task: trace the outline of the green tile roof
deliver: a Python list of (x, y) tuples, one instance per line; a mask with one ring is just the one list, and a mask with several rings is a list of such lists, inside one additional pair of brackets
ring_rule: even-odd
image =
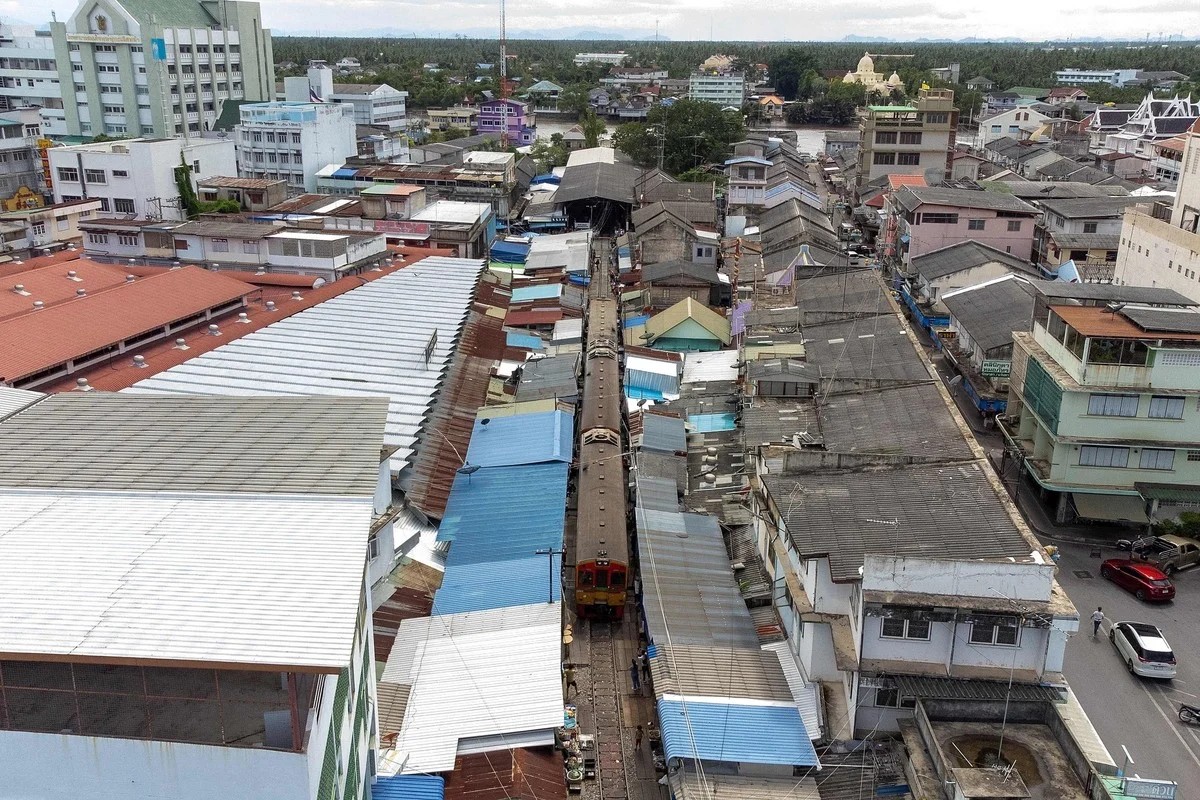
[(158, 25), (167, 27), (206, 28), (219, 22), (218, 18), (209, 13), (205, 4), (194, 0), (118, 0), (120, 6), (141, 23), (146, 24), (153, 17)]

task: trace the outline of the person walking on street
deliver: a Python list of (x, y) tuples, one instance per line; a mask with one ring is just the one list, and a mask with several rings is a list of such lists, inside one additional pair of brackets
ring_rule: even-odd
[(1098, 607), (1091, 617), (1093, 625), (1093, 631), (1092, 638), (1095, 639), (1098, 637), (1098, 633), (1105, 618), (1101, 607)]
[(635, 736), (635, 749), (640, 749), (644, 734), (642, 725), (639, 724), (636, 729)]
[(648, 653), (645, 649), (643, 649), (640, 656), (642, 677), (642, 681), (648, 684), (651, 678), (650, 663)]
[(578, 687), (576, 681), (576, 675), (574, 667), (567, 667), (564, 672), (566, 687), (564, 697), (569, 700), (571, 696), (571, 690), (573, 689), (578, 693)]
[(633, 690), (633, 691), (638, 692), (640, 691), (639, 668), (636, 660), (632, 660), (629, 669)]

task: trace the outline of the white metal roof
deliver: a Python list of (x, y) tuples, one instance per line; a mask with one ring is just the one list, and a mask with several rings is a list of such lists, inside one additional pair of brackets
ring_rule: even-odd
[(0, 420), (24, 408), (47, 395), (38, 392), (8, 387), (0, 385)]
[(363, 581), (366, 541), (372, 513), (371, 498), (149, 493), (48, 492), (0, 489), (0, 651), (5, 657), (56, 656), (86, 660), (123, 659), (162, 663), (183, 662), (290, 667), (331, 673), (349, 665)]
[(592, 163), (612, 164), (616, 163), (616, 150), (610, 147), (595, 147), (571, 152), (568, 158), (567, 168)]
[(805, 680), (796, 661), (789, 648), (789, 644), (785, 641), (762, 645), (763, 650), (775, 653), (778, 658), (799, 712), (809, 736), (815, 740), (823, 736), (820, 717), (820, 686)]
[(266, 238), (280, 238), (323, 241), (332, 241), (346, 238), (345, 234), (334, 234), (309, 231), (291, 230), (293, 231), (281, 231)]
[(380, 774), (452, 771), (462, 739), (495, 741), (495, 749), (525, 745), (534, 740), (549, 744), (563, 717), (560, 663), (561, 647), (561, 603), (555, 602), (406, 620), (401, 625), (381, 682), (412, 686), (402, 726), (393, 749), (385, 753), (380, 765)]
[(711, 381), (735, 381), (738, 376), (737, 364), (739, 360), (738, 350), (725, 350), (723, 351), (697, 352), (689, 352), (684, 355), (684, 361), (682, 379), (682, 384), (697, 383)]
[[(399, 449), (390, 457), (392, 471), (403, 471), (427, 411), (435, 396), (455, 346), (483, 264), (481, 260), (431, 257), (281, 320), (138, 383), (124, 391), (133, 392), (236, 395), (384, 396), (390, 399), (384, 442)], [(427, 366), (424, 352), (435, 330), (438, 338)]]
[(411, 220), (415, 221), (472, 224), (484, 217), (492, 209), (488, 203), (480, 203), (440, 200), (427, 206), (412, 216)]

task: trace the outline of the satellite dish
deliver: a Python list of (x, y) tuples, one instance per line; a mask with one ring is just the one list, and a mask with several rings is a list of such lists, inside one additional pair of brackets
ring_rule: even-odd
[(491, 419), (489, 418), (484, 418), (480, 420), (480, 424), (485, 427), (490, 423)]
[(469, 476), (482, 469), (480, 465), (475, 465), (465, 464), (456, 470), (456, 473)]

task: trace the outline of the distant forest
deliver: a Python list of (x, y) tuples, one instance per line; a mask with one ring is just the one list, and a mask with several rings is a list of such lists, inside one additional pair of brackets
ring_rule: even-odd
[[(958, 61), (962, 83), (980, 74), (1002, 86), (1052, 87), (1054, 70), (1066, 68), (1130, 68), (1155, 71), (1174, 70), (1200, 80), (1200, 49), (1195, 43), (1075, 45), (1067, 49), (1031, 44), (923, 43), (810, 43), (539, 40), (510, 40), (509, 76), (520, 78), (526, 87), (539, 80), (550, 80), (563, 86), (594, 85), (610, 68), (606, 65), (576, 67), (571, 60), (576, 53), (626, 51), (629, 65), (666, 67), (672, 77), (685, 78), (694, 67), (713, 53), (724, 53), (750, 64), (771, 64), (798, 57), (822, 72), (853, 70), (864, 51), (912, 55), (909, 59), (876, 57), (876, 71), (890, 73), (894, 68), (912, 89), (933, 69)], [(279, 74), (299, 74), (308, 60), (322, 59), (332, 63), (346, 56), (357, 58), (374, 76), (359, 79), (381, 81), (410, 92), (410, 101), (415, 107), (441, 105), (471, 97), (472, 91), (495, 86), (499, 48), (498, 40), (465, 39), (278, 37), (273, 40), (276, 64), (295, 63), (299, 67)], [(457, 87), (450, 77), (471, 81), (482, 76), (485, 81)], [(421, 69), (425, 63), (437, 63), (442, 72), (431, 74)], [(480, 71), (475, 65), (483, 63), (493, 67)]]

